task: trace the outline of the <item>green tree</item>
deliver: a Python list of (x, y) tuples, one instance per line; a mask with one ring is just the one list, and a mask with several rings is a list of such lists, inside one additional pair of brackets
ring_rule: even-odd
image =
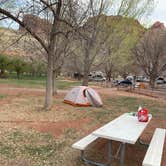
[(22, 73), (27, 71), (27, 63), (22, 59), (18, 57), (12, 57), (11, 60), (11, 65), (10, 63), (11, 67), (10, 68), (17, 73), (17, 77), (19, 80)]
[(5, 77), (5, 71), (7, 71), (9, 66), (10, 62), (9, 58), (5, 55), (0, 55), (0, 77)]
[(105, 70), (107, 77), (108, 81), (109, 80), (116, 75), (120, 75), (124, 77), (130, 73), (131, 71), (131, 67), (133, 63), (133, 59), (131, 51), (142, 34), (144, 33), (145, 29), (138, 21), (132, 18), (128, 18), (120, 16), (112, 16), (108, 17), (105, 17), (105, 24), (103, 24), (103, 30), (105, 30), (109, 36), (109, 37), (105, 44), (105, 48), (107, 56), (104, 60), (104, 64), (103, 67)]
[(34, 61), (28, 62), (27, 63), (27, 73), (30, 73), (32, 77), (33, 75), (34, 77), (37, 76), (41, 76), (42, 74), (46, 74), (46, 64), (42, 61), (32, 60)]

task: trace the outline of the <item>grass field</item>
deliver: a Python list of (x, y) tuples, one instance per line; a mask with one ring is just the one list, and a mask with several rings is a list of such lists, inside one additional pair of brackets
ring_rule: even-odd
[(4, 98), (6, 96), (1, 94), (0, 95), (0, 99)]
[[(44, 77), (34, 78), (25, 77), (21, 79), (18, 79), (20, 80), (14, 78), (6, 79), (0, 79), (0, 84), (10, 85), (18, 87), (35, 88), (45, 88), (46, 82)], [(57, 82), (57, 88), (60, 89), (65, 89), (70, 87), (73, 86), (81, 85), (81, 82), (79, 81), (69, 81), (61, 79), (58, 79)]]
[(24, 166), (25, 165), (41, 165), (39, 166), (46, 165), (56, 165), (56, 161), (55, 159), (62, 150), (65, 144), (64, 140), (61, 142), (53, 138), (54, 137), (48, 134), (44, 134), (33, 131), (29, 131), (13, 130), (9, 131), (7, 130), (2, 133), (3, 135), (4, 136), (0, 138), (0, 165), (19, 165), (19, 163)]
[[(73, 143), (102, 125), (112, 120), (118, 116), (126, 112), (132, 112), (137, 111), (139, 105), (148, 109), (153, 116), (152, 123), (149, 124), (149, 128), (145, 131), (144, 136), (146, 141), (149, 141), (156, 127), (166, 128), (166, 103), (165, 101), (142, 96), (130, 96), (133, 94), (113, 91), (106, 95), (103, 90), (98, 89), (102, 98), (104, 104), (103, 107), (98, 108), (90, 107), (75, 107), (63, 103), (63, 99), (66, 93), (61, 93), (54, 97), (52, 110), (47, 112), (41, 111), (44, 101), (44, 94), (28, 93), (22, 88), (22, 93), (17, 94), (13, 88), (13, 92), (8, 93), (8, 89), (4, 90), (5, 95), (1, 93), (1, 85), (8, 84), (12, 86), (41, 88), (45, 85), (40, 85), (40, 81), (44, 83), (44, 80), (29, 80), (29, 83), (26, 79), (17, 81), (12, 79), (6, 80), (1, 79), (0, 82), (0, 166), (86, 166), (83, 162), (78, 159), (79, 155), (78, 151), (71, 148)], [(141, 163), (147, 149), (137, 144), (134, 146), (127, 146), (126, 161), (125, 160), (127, 166), (136, 166), (141, 165)], [(105, 141), (100, 141), (96, 146), (100, 149), (88, 148), (88, 154), (94, 158), (102, 161), (105, 160), (106, 153), (104, 149), (107, 145)], [(62, 80), (58, 82), (60, 88), (68, 88), (71, 86), (79, 84), (79, 82)], [(117, 161), (113, 160), (112, 166), (118, 165)], [(164, 152), (164, 162), (166, 161), (166, 155)], [(110, 89), (106, 89), (107, 92)]]
[[(9, 77), (11, 78), (1, 79), (0, 77), (0, 84), (3, 84), (12, 86), (28, 88), (45, 88), (46, 84), (46, 78), (44, 77), (34, 77), (26, 76), (22, 76), (21, 79), (17, 79), (15, 75), (11, 76)], [(58, 89), (65, 89), (70, 88), (74, 86), (78, 86), (82, 84), (82, 82), (77, 80), (67, 80), (63, 78), (61, 78), (61, 77), (57, 79), (57, 83), (56, 84)], [(89, 85), (96, 85), (96, 83), (94, 82), (90, 82)]]

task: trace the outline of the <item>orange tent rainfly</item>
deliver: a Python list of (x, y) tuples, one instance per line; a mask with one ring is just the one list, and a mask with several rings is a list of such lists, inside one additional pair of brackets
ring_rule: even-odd
[(64, 101), (66, 103), (76, 106), (92, 106), (90, 105), (97, 107), (102, 106), (103, 104), (100, 97), (96, 91), (89, 87), (85, 86), (78, 86), (76, 87), (75, 87), (69, 91), (67, 95), (65, 96)]

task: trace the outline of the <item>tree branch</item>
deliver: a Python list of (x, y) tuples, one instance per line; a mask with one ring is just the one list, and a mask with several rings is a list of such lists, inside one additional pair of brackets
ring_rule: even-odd
[(9, 12), (1, 8), (0, 9), (0, 13), (8, 17), (16, 22), (21, 26), (27, 30), (36, 40), (40, 43), (47, 53), (48, 53), (48, 47), (47, 46), (38, 35), (34, 32), (28, 27), (27, 27), (25, 23), (24, 23), (15, 16), (13, 15)]
[(17, 39), (8, 46), (1, 51), (1, 53), (3, 53), (9, 48), (14, 45), (22, 39), (28, 32), (27, 32), (23, 34)]
[(7, 19), (9, 17), (2, 17), (1, 19), (0, 17), (0, 21)]
[(58, 4), (58, 2), (52, 3), (54, 4), (49, 4), (49, 3), (43, 0), (40, 0), (43, 4), (53, 12), (53, 15), (56, 15), (55, 9), (52, 7), (53, 5)]

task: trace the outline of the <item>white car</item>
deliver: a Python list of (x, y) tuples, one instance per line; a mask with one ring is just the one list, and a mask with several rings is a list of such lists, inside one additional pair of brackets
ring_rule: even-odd
[(100, 75), (94, 75), (96, 76), (92, 76), (91, 80), (94, 81), (99, 82), (106, 81), (106, 78)]
[(166, 80), (162, 77), (158, 77), (156, 80), (157, 85), (158, 84), (162, 84), (166, 83)]

